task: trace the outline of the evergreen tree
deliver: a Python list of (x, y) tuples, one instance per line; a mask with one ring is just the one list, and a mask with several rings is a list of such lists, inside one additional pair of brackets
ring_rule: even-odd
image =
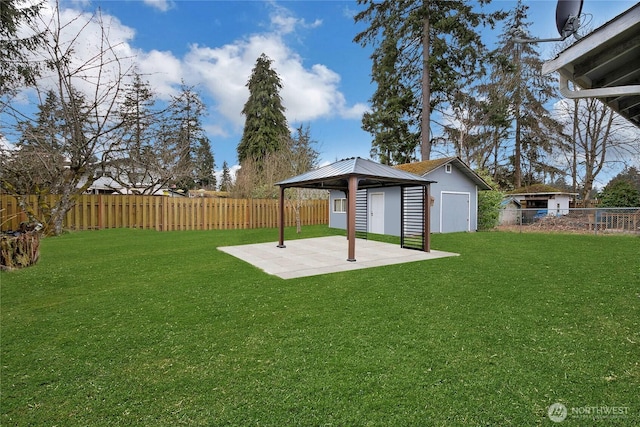
[(634, 185), (634, 183), (626, 179), (615, 179), (609, 182), (600, 195), (600, 207), (636, 207), (640, 206), (640, 192)]
[(199, 141), (196, 149), (194, 158), (195, 170), (195, 180), (198, 186), (207, 189), (216, 189), (215, 164), (214, 157), (212, 152), (210, 143), (207, 137), (202, 137)]
[(311, 138), (310, 125), (301, 125), (296, 128), (294, 136), (290, 139), (286, 157), (289, 158), (290, 168), (288, 172), (291, 175), (298, 175), (309, 171), (317, 167), (319, 155), (318, 151), (313, 147), (317, 142)]
[(259, 163), (267, 154), (276, 152), (281, 149), (289, 137), (289, 133), (281, 97), (279, 93), (282, 88), (282, 84), (278, 75), (272, 67), (272, 61), (263, 53), (258, 59), (247, 84), (249, 91), (249, 97), (242, 111), (245, 116), (245, 123), (242, 137), (237, 149), (238, 159), (240, 163), (249, 158)]
[(36, 3), (23, 0), (1, 0), (0, 5), (0, 96), (21, 84), (34, 85), (39, 72), (38, 64), (31, 61), (28, 57), (28, 53), (43, 43), (42, 34), (34, 31), (28, 37), (20, 37), (20, 30), (30, 27), (38, 16), (44, 0)]
[(123, 136), (124, 148), (135, 151), (128, 154), (131, 156), (136, 156), (142, 147), (151, 143), (154, 137), (148, 132), (152, 129), (154, 117), (153, 108), (155, 102), (154, 95), (148, 82), (143, 81), (140, 73), (134, 73), (132, 82), (126, 87), (120, 106), (119, 114), (122, 120), (122, 125), (124, 129)]
[(507, 73), (510, 65), (493, 62), (487, 79), (478, 85), (478, 96), (477, 103), (479, 107), (483, 132), (483, 142), (485, 149), (484, 156), (478, 163), (478, 167), (489, 172), (493, 181), (502, 188), (508, 188), (512, 187), (505, 175), (508, 167), (508, 156), (504, 141), (508, 138), (512, 117), (509, 106), (509, 99), (503, 96), (499, 82), (501, 78), (500, 76), (507, 66)]
[(461, 158), (464, 162), (473, 167), (485, 167), (487, 157), (490, 156), (491, 147), (487, 132), (483, 124), (484, 117), (483, 110), (483, 103), (478, 100), (478, 95), (475, 88), (468, 88), (474, 92), (457, 91), (450, 95), (449, 108), (443, 114), (443, 133), (446, 141), (453, 145), (456, 156)]
[(551, 153), (555, 143), (559, 142), (562, 131), (561, 124), (552, 118), (544, 105), (556, 95), (553, 88), (554, 76), (541, 74), (542, 62), (536, 48), (536, 43), (516, 43), (512, 35), (514, 31), (528, 28), (530, 24), (527, 20), (528, 7), (520, 0), (507, 19), (503, 32), (499, 38), (499, 48), (491, 54), (494, 59), (494, 71), (498, 77), (494, 82), (503, 100), (498, 105), (508, 104), (511, 115), (511, 133), (513, 137), (513, 149), (511, 160), (513, 171), (513, 187), (518, 188), (524, 185), (531, 185), (536, 176), (544, 171), (545, 154)]
[(227, 162), (225, 160), (223, 163), (221, 181), (219, 190), (223, 192), (227, 192), (231, 191), (233, 184), (233, 183), (229, 167)]
[(18, 124), (20, 138), (17, 144), (18, 150), (10, 157), (11, 161), (3, 166), (3, 185), (11, 185), (13, 193), (27, 195), (44, 195), (58, 192), (59, 184), (65, 172), (65, 157), (68, 153), (61, 143), (65, 124), (62, 118), (58, 99), (54, 91), (48, 91), (43, 103), (38, 106), (38, 111), (34, 122), (24, 120)]
[[(355, 15), (356, 22), (365, 22), (370, 26), (353, 39), (364, 46), (371, 44), (375, 47), (374, 56), (381, 59), (373, 63), (372, 76), (383, 92), (391, 88), (387, 94), (396, 99), (392, 102), (383, 102), (384, 94), (380, 99), (372, 98), (372, 110), (375, 115), (368, 117), (381, 123), (389, 119), (395, 124), (390, 128), (404, 131), (399, 122), (404, 122), (411, 133), (397, 136), (407, 136), (413, 133), (420, 133), (420, 150), (422, 160), (429, 160), (432, 142), (429, 133), (431, 111), (446, 101), (446, 94), (452, 93), (483, 72), (483, 55), (486, 50), (476, 28), (485, 24), (494, 25), (495, 21), (503, 17), (503, 12), (488, 14), (476, 12), (469, 2), (461, 0), (408, 0), (392, 1), (358, 0), (358, 4), (365, 5), (366, 9)], [(377, 140), (374, 149), (388, 157), (387, 153), (397, 151), (393, 144), (388, 148), (380, 146), (380, 142), (389, 143), (388, 139)], [(400, 107), (401, 111), (392, 111), (388, 116), (384, 113), (389, 106)], [(406, 89), (411, 91), (413, 98), (410, 103), (404, 98)], [(396, 85), (394, 90), (394, 81), (399, 75), (402, 80), (402, 87)], [(420, 114), (420, 127), (416, 130), (416, 112)], [(369, 129), (377, 130), (373, 123), (367, 123)], [(487, 4), (490, 0), (480, 0), (479, 5)], [(390, 126), (380, 124), (381, 130), (386, 130)], [(389, 65), (393, 61), (395, 70)], [(411, 139), (406, 143), (416, 143)]]
[(315, 148), (316, 141), (312, 139), (309, 125), (299, 125), (293, 137), (289, 136), (281, 148), (277, 152), (267, 153), (260, 161), (249, 158), (244, 160), (237, 174), (233, 189), (234, 197), (241, 198), (278, 198), (279, 192), (274, 183), (308, 171), (316, 167), (319, 155)]
[(631, 166), (623, 168), (625, 169), (617, 175), (612, 179), (608, 185), (618, 180), (625, 180), (633, 184), (633, 185), (640, 193), (640, 171), (636, 167)]
[[(211, 182), (206, 171), (209, 167), (213, 170), (213, 158), (209, 142), (202, 126), (201, 118), (205, 114), (206, 108), (199, 95), (192, 87), (187, 86), (183, 83), (180, 94), (173, 97), (168, 109), (167, 127), (164, 128), (163, 136), (175, 155), (174, 168), (174, 180), (176, 188), (186, 190), (195, 188), (197, 179), (202, 178)], [(209, 159), (207, 152), (211, 155)]]
[(362, 121), (362, 129), (373, 135), (371, 157), (378, 159), (380, 163), (391, 165), (397, 164), (408, 163), (415, 160), (415, 151), (419, 144), (420, 133), (415, 129), (419, 129), (419, 110), (414, 103), (414, 97), (410, 87), (406, 87), (402, 74), (398, 69), (398, 56), (399, 52), (396, 39), (391, 36), (384, 38), (379, 51), (374, 52), (372, 56), (373, 64), (372, 69), (373, 81), (377, 83), (377, 87), (370, 101), (372, 107), (371, 111), (364, 114)]
[(118, 113), (122, 122), (120, 148), (111, 152), (109, 165), (112, 172), (111, 177), (124, 188), (135, 187), (135, 191), (144, 194), (151, 194), (163, 187), (170, 181), (171, 177), (170, 171), (165, 167), (168, 157), (173, 155), (165, 150), (162, 145), (163, 138), (158, 138), (158, 130), (162, 119), (161, 112), (155, 109), (155, 96), (148, 82), (143, 81), (139, 73), (134, 72), (132, 81), (125, 89)]

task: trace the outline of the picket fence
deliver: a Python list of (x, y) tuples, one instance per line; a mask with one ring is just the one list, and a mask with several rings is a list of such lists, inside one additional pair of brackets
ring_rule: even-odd
[[(120, 195), (81, 195), (67, 214), (64, 223), (64, 228), (72, 230), (90, 230), (116, 228), (130, 228), (153, 229), (160, 231), (187, 230), (236, 229), (266, 228), (278, 226), (279, 201), (268, 199), (185, 198), (158, 196)], [(285, 205), (285, 226), (296, 226), (296, 208), (300, 202), (299, 212), (301, 225), (328, 224), (328, 200), (286, 200)], [(0, 195), (0, 231), (17, 230), (23, 221), (27, 221), (27, 217), (13, 196)], [(31, 206), (37, 206), (37, 196), (29, 196), (28, 200)], [(52, 205), (56, 196), (47, 196), (46, 203)], [(35, 213), (40, 214), (37, 207)]]

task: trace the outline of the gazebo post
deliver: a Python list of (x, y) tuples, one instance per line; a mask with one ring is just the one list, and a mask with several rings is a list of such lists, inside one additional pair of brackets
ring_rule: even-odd
[(356, 196), (358, 188), (358, 176), (351, 175), (348, 180), (347, 207), (347, 224), (348, 246), (348, 256), (347, 261), (351, 262), (355, 262), (355, 232), (356, 202)]
[(425, 252), (430, 252), (430, 208), (431, 210), (430, 184), (425, 185), (425, 195), (424, 208), (425, 210), (423, 214), (424, 222), (423, 230), (424, 236), (424, 241), (423, 246)]
[(284, 197), (285, 187), (281, 185), (280, 187), (279, 202), (279, 242), (277, 246), (279, 248), (287, 248), (284, 244), (284, 212), (285, 214), (284, 205)]

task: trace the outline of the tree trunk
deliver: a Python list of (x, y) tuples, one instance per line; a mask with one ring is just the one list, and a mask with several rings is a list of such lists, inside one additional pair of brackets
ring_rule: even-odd
[(577, 191), (577, 144), (578, 120), (578, 108), (579, 104), (578, 99), (575, 99), (574, 102), (573, 126), (572, 135), (572, 190), (575, 194)]
[(516, 120), (515, 138), (514, 161), (514, 187), (519, 189), (522, 185), (521, 155), (522, 157), (521, 150), (520, 121), (520, 117), (517, 117)]
[[(516, 124), (515, 133), (514, 162), (514, 184), (515, 188), (520, 188), (522, 185), (522, 180), (521, 159), (522, 155), (521, 150), (522, 146), (521, 135), (521, 128), (522, 112), (521, 110), (522, 106), (521, 87), (523, 83), (521, 80), (517, 80), (515, 91), (514, 107)], [(516, 72), (520, 74), (520, 47), (516, 43), (515, 50), (515, 64), (517, 64), (517, 68)]]
[(430, 84), (429, 61), (430, 39), (429, 30), (430, 26), (428, 14), (428, 1), (426, 1), (425, 6), (427, 10), (423, 25), (423, 38), (422, 42), (423, 46), (423, 61), (422, 84), (422, 104), (421, 127), (421, 160), (425, 161), (430, 159), (431, 144), (430, 141)]
[(584, 186), (582, 192), (582, 197), (584, 204), (585, 207), (589, 207), (590, 198), (590, 194), (593, 186), (594, 179), (593, 175), (589, 170), (585, 179)]

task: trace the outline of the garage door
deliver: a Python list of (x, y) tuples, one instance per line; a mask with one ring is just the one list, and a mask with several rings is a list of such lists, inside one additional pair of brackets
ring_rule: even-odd
[(470, 231), (470, 193), (450, 193), (442, 192), (440, 226), (441, 224), (441, 232), (445, 233), (449, 232)]

